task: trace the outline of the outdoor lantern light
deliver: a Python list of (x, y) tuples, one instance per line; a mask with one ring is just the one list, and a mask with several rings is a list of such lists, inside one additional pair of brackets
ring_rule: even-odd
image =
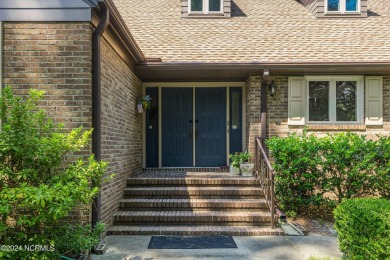
[(273, 80), (272, 80), (268, 87), (269, 93), (270, 91), (270, 96), (273, 97), (276, 93), (276, 85), (275, 85)]

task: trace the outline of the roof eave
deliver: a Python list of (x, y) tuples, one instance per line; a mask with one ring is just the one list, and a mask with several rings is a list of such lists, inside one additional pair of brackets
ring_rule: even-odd
[(198, 62), (194, 63), (190, 62), (147, 62), (135, 65), (136, 71), (144, 81), (222, 81), (233, 81), (246, 80), (247, 77), (253, 75), (261, 75), (265, 69), (269, 70), (271, 76), (284, 75), (331, 74), (349, 74), (372, 75), (390, 74), (390, 61), (380, 61), (376, 62), (285, 62), (243, 62), (221, 63), (202, 63)]

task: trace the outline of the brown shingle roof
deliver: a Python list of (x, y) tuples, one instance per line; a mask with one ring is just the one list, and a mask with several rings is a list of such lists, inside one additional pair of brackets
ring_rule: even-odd
[(146, 57), (161, 58), (163, 62), (350, 62), (369, 61), (373, 62), (390, 61), (390, 0), (368, 0), (369, 18), (316, 19), (305, 7), (295, 0), (236, 0), (232, 19), (190, 19), (181, 17), (181, 0), (114, 0), (115, 4)]

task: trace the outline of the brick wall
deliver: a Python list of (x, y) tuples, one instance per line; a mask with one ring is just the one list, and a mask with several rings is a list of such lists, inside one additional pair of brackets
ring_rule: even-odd
[[(16, 95), (26, 95), (31, 88), (42, 90), (46, 93), (41, 105), (55, 121), (63, 123), (67, 130), (80, 126), (92, 128), (91, 108), (92, 56), (91, 47), (92, 31), (90, 23), (79, 22), (73, 23), (23, 23), (5, 22), (3, 29), (3, 82), (5, 86), (12, 86)], [(70, 219), (88, 222), (90, 218), (89, 213), (80, 207), (71, 213)], [(77, 154), (88, 155), (92, 152), (90, 145)]]
[[(269, 94), (267, 88), (267, 131), (268, 137), (275, 136), (285, 137), (289, 133), (296, 132), (301, 134), (305, 126), (289, 126), (287, 122), (288, 116), (288, 77), (284, 76), (273, 76), (268, 79), (273, 80), (277, 88), (276, 95), (272, 97)], [(345, 125), (341, 126), (309, 126), (309, 133), (313, 133), (320, 136), (330, 132), (333, 133), (345, 131), (349, 131), (367, 135), (370, 138), (374, 138), (378, 135), (390, 135), (390, 75), (384, 75), (383, 82), (383, 96), (384, 126), (377, 126), (353, 125), (349, 126)], [(255, 137), (261, 135), (261, 116), (260, 112), (261, 104), (261, 98), (260, 85), (261, 77), (252, 77), (248, 78), (245, 89), (246, 93), (246, 126), (247, 146), (249, 151), (254, 152)]]
[(101, 199), (102, 206), (101, 211), (102, 221), (109, 225), (112, 224), (112, 216), (118, 209), (118, 201), (123, 197), (123, 190), (126, 185), (126, 180), (129, 175), (140, 170), (142, 166), (142, 115), (137, 113), (136, 108), (137, 101), (142, 97), (142, 87), (141, 82), (124, 62), (120, 58), (113, 48), (103, 39), (101, 51), (102, 69), (101, 67), (102, 77), (102, 160), (109, 161), (109, 173), (116, 173), (115, 178), (108, 183), (104, 184), (102, 188)]
[(90, 23), (4, 23), (4, 57), (3, 66), (4, 70), (3, 79), (3, 84), (12, 86), (17, 94), (22, 95), (27, 94), (29, 89), (34, 88), (42, 90), (46, 93), (42, 106), (55, 121), (64, 123), (66, 128), (70, 129), (81, 125), (87, 128), (91, 128), (91, 78), (92, 59), (91, 44), (92, 32)]

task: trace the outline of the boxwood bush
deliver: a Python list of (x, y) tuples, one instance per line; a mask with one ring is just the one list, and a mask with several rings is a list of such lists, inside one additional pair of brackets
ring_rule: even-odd
[(348, 259), (390, 259), (390, 201), (382, 198), (358, 198), (343, 201), (334, 211), (335, 221), (335, 228), (337, 229), (339, 241), (340, 249)]

